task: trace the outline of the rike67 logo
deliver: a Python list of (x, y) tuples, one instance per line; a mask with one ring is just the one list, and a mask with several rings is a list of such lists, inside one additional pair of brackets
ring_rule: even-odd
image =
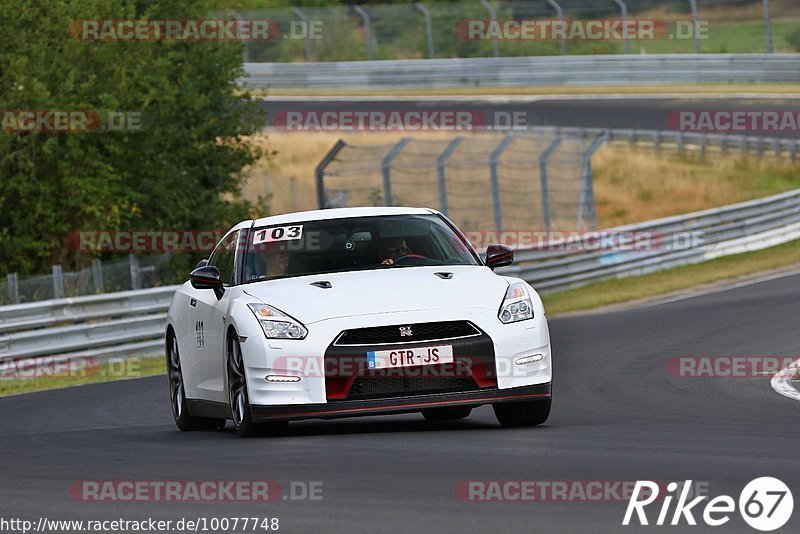
[[(667, 485), (665, 495), (659, 495), (659, 484), (651, 481), (637, 481), (626, 510), (622, 524), (627, 527), (635, 517), (640, 525), (649, 525), (652, 517), (648, 518), (644, 508), (660, 499), (661, 507), (654, 525), (662, 526), (668, 524), (673, 526), (682, 525), (697, 526), (695, 514), (699, 515), (704, 523), (709, 526), (719, 526), (727, 524), (736, 510), (737, 504), (733, 497), (722, 495), (709, 500), (704, 506), (699, 506), (708, 496), (703, 495), (689, 500), (692, 481), (687, 481), (681, 486), (674, 482)], [(738, 509), (744, 521), (751, 527), (760, 531), (773, 531), (785, 525), (791, 517), (794, 505), (791, 491), (781, 480), (771, 477), (760, 477), (749, 482), (740, 493), (738, 500)], [(677, 501), (670, 520), (670, 507), (677, 496)]]

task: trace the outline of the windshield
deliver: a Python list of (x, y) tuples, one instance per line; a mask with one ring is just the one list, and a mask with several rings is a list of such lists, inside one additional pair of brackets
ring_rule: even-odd
[(245, 282), (344, 271), (422, 266), (467, 265), (480, 265), (465, 243), (443, 219), (433, 215), (404, 215), (360, 217), (303, 222), (255, 228), (251, 233), (245, 260)]

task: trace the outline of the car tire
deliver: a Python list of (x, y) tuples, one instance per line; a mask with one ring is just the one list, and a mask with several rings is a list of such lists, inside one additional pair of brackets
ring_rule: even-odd
[(472, 408), (471, 406), (457, 406), (451, 407), (433, 408), (422, 410), (422, 414), (426, 420), (434, 422), (439, 421), (455, 420), (467, 418), (471, 414)]
[(172, 331), (169, 331), (167, 338), (166, 363), (170, 389), (170, 398), (174, 419), (177, 427), (182, 431), (205, 430), (218, 430), (224, 428), (226, 423), (226, 419), (219, 419), (191, 416), (188, 411), (182, 374), (180, 356), (176, 337)]
[(502, 426), (509, 427), (535, 426), (544, 423), (549, 417), (551, 406), (551, 398), (542, 400), (502, 403), (494, 404), (493, 408), (496, 418)]
[(275, 435), (284, 431), (288, 426), (288, 421), (284, 421), (265, 423), (255, 423), (252, 418), (246, 381), (245, 369), (240, 344), (234, 332), (228, 335), (226, 365), (227, 373), (228, 395), (234, 427), (240, 437), (253, 437)]

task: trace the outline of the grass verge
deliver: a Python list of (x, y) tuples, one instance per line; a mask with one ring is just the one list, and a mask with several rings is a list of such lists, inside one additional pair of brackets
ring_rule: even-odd
[(157, 375), (162, 375), (166, 373), (166, 366), (164, 358), (143, 358), (135, 357), (128, 359), (102, 363), (96, 366), (88, 366), (80, 365), (68, 370), (58, 366), (46, 366), (45, 370), (36, 372), (21, 370), (14, 375), (24, 377), (13, 379), (11, 369), (4, 369), (0, 386), (0, 396), (83, 385), (93, 383), (104, 382)]
[(542, 295), (548, 315), (556, 315), (660, 296), (706, 284), (739, 278), (764, 271), (800, 264), (800, 239), (763, 250), (728, 256), (693, 265), (675, 268), (642, 276), (598, 282), (584, 287)]

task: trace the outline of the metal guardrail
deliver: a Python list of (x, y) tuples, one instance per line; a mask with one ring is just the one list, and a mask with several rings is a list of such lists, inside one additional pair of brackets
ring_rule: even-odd
[(111, 358), (128, 356), (155, 357), (163, 354), (166, 313), (177, 285), (150, 289), (136, 290), (82, 297), (59, 299), (0, 307), (0, 361), (17, 360), (42, 356), (53, 356), (67, 360), (88, 357), (101, 361)]
[(501, 272), (525, 278), (540, 292), (549, 292), (577, 287), (603, 280), (650, 273), (668, 268), (696, 263), (722, 256), (764, 248), (800, 238), (800, 189), (790, 192), (728, 206), (609, 229), (601, 232), (607, 235), (647, 236), (647, 246), (640, 251), (631, 246), (608, 250), (596, 250), (596, 232), (587, 232), (558, 246), (555, 252), (535, 248), (517, 249), (515, 265)]
[(334, 88), (377, 89), (461, 87), (482, 87), (594, 85), (691, 84), (753, 82), (764, 83), (800, 82), (800, 54), (654, 54), (645, 55), (531, 56), (527, 57), (473, 58), (295, 63), (245, 63), (246, 82), (253, 88)]
[[(548, 292), (576, 287), (602, 280), (648, 273), (672, 267), (691, 264), (726, 255), (764, 248), (800, 238), (800, 190), (728, 206), (609, 229), (602, 233), (648, 234), (650, 246), (645, 250), (594, 250), (588, 245), (596, 234), (588, 231), (565, 243), (555, 251), (530, 248), (517, 248), (515, 265), (499, 271), (526, 279), (539, 291)], [(55, 356), (63, 360), (91, 357), (98, 360), (135, 356), (163, 356), (165, 316), (176, 286), (165, 287), (0, 307), (0, 361), (17, 360), (42, 356)]]

